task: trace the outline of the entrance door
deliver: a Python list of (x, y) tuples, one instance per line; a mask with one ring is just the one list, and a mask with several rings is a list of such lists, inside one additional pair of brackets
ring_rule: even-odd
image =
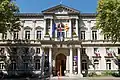
[(58, 54), (56, 57), (56, 75), (58, 71), (60, 72), (60, 76), (64, 76), (65, 75), (64, 72), (66, 69), (66, 56), (63, 54)]

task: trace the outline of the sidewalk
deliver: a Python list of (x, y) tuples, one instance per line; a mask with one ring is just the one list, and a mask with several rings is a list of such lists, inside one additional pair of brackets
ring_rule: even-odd
[[(88, 80), (120, 80), (120, 77), (73, 77), (61, 76), (63, 77), (58, 77), (62, 79), (80, 79), (78, 80), (82, 79), (85, 80), (83, 79)], [(52, 79), (53, 79), (57, 80), (58, 78), (57, 76), (49, 78)]]

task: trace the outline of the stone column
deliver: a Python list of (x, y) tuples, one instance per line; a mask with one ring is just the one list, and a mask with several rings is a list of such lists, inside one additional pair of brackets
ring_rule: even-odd
[(80, 48), (77, 49), (78, 57), (78, 75), (81, 77), (83, 77), (81, 73), (81, 57)]
[(71, 18), (69, 21), (69, 26), (68, 37), (72, 38), (70, 37), (72, 37), (72, 33), (71, 24)]
[(70, 49), (70, 56), (69, 61), (70, 69), (69, 67), (70, 71), (70, 74), (73, 74), (73, 51), (71, 47)]
[(33, 24), (33, 35), (32, 33), (33, 37), (33, 40), (35, 40), (35, 35), (36, 37), (35, 33), (36, 21), (34, 19)]
[(25, 21), (22, 21), (22, 23), (21, 34), (20, 34), (22, 41), (24, 38), (24, 25)]
[(44, 37), (46, 33), (46, 19), (44, 19)]
[(53, 49), (49, 48), (49, 65), (50, 71), (49, 69), (51, 75), (52, 73), (52, 50)]

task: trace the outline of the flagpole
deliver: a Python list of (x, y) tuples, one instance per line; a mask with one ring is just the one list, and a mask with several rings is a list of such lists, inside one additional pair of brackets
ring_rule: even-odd
[(62, 1), (62, 0), (60, 0), (60, 4), (64, 3)]

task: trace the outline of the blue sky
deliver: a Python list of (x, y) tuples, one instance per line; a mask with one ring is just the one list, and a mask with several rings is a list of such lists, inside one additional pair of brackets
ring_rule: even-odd
[[(20, 9), (20, 12), (34, 13), (38, 13), (41, 12), (41, 11), (57, 5), (60, 4), (60, 0), (16, 0), (16, 2)], [(99, 0), (62, 0), (63, 4), (65, 5), (76, 9), (83, 13), (92, 13), (96, 12), (97, 5), (97, 1)]]

